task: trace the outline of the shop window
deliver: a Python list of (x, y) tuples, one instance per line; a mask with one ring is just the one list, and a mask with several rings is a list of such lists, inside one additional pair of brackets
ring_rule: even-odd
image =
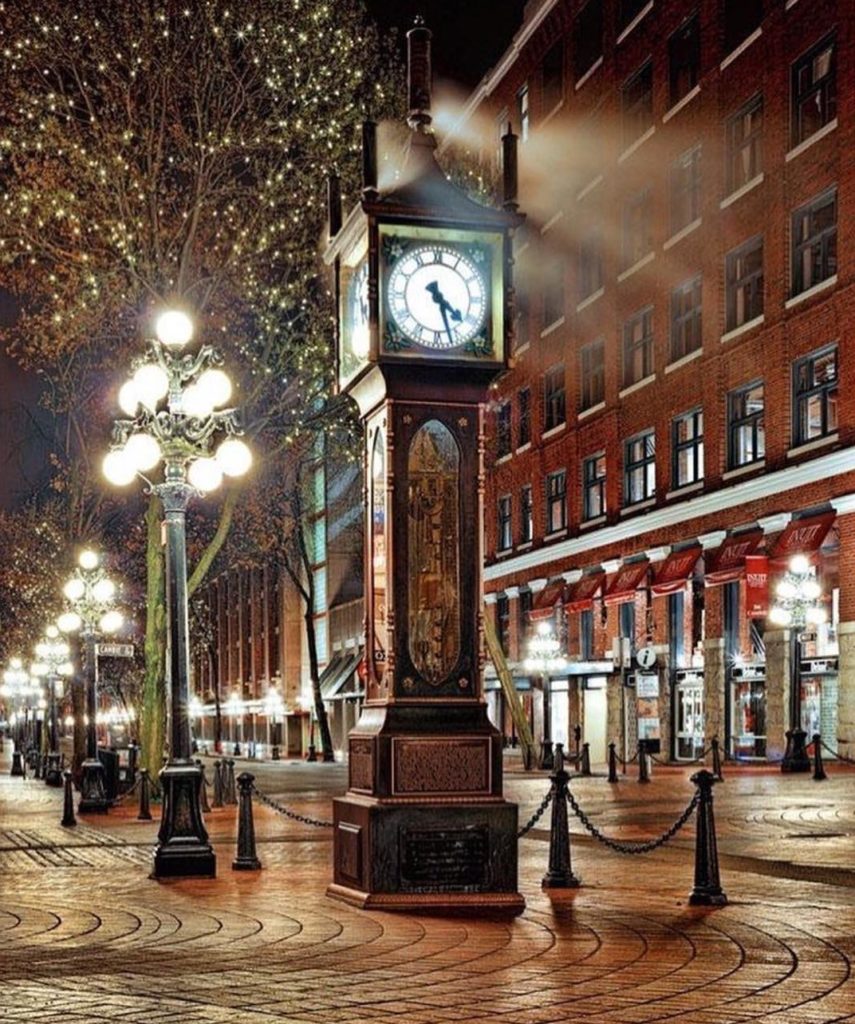
[(673, 289), (671, 299), (671, 317), (670, 360), (675, 361), (701, 348), (702, 342), (702, 281), (699, 275)]
[(582, 347), (580, 351), (580, 412), (591, 408), (604, 400), (604, 342), (601, 338)]
[(653, 373), (653, 351), (652, 306), (636, 314), (624, 324), (623, 333), (623, 386), (626, 387), (645, 379)]
[(518, 393), (519, 433), (519, 447), (522, 447), (531, 442), (531, 389), (527, 387), (521, 389)]
[(513, 541), (512, 534), (512, 515), (511, 498), (508, 494), (498, 498), (498, 514), (497, 547), (498, 551), (508, 551), (512, 546)]
[(669, 38), (668, 45), (669, 71), (669, 97), (671, 106), (677, 103), (695, 87), (699, 79), (700, 57), (700, 37), (698, 16), (696, 12)]
[(629, 506), (654, 497), (655, 493), (655, 433), (651, 429), (625, 442), (624, 451), (624, 505)]
[(545, 269), (543, 292), (543, 327), (547, 328), (553, 325), (563, 317), (565, 312), (564, 273), (564, 265), (562, 261), (556, 260)]
[(530, 130), (530, 97), (528, 84), (526, 82), (518, 92), (516, 97), (517, 107), (517, 116), (519, 128), (519, 137), (521, 142), (528, 141)]
[(532, 541), (534, 532), (533, 527), (534, 523), (533, 510), (533, 490), (531, 485), (526, 485), (521, 488), (520, 495), (520, 539), (521, 543), (527, 543)]
[(650, 224), (651, 224), (651, 193), (648, 187), (624, 201), (622, 216), (622, 268), (628, 269), (649, 253), (652, 247)]
[(763, 170), (762, 150), (763, 128), (763, 95), (757, 95), (726, 121), (727, 185), (729, 193), (735, 191), (754, 179)]
[(827, 191), (796, 210), (792, 217), (792, 295), (795, 296), (837, 273), (837, 188)]
[(564, 63), (563, 40), (559, 40), (552, 47), (545, 56), (542, 68), (543, 114), (548, 115), (560, 103), (563, 98), (564, 80)]
[(547, 528), (547, 533), (554, 533), (567, 527), (566, 480), (566, 470), (561, 470), (547, 475), (546, 482)]
[(809, 138), (836, 117), (836, 38), (832, 35), (825, 38), (795, 62), (792, 69), (791, 102), (791, 142), (794, 146)]
[(758, 317), (764, 312), (763, 240), (761, 236), (757, 236), (737, 249), (729, 253), (726, 258), (726, 330), (730, 331)]
[(621, 92), (621, 101), (623, 140), (624, 147), (628, 147), (645, 133), (653, 124), (652, 62), (648, 61), (623, 84)]
[(500, 646), (504, 654), (507, 656), (509, 652), (510, 632), (510, 605), (509, 598), (505, 595), (498, 595), (496, 603), (496, 630)]
[(670, 214), (672, 235), (699, 218), (701, 213), (701, 173), (700, 169), (701, 149), (699, 144), (682, 154), (671, 166), (670, 177)]
[(599, 228), (591, 231), (581, 240), (579, 250), (579, 300), (581, 301), (592, 295), (603, 287), (602, 248), (602, 237), (601, 232)]
[(600, 452), (583, 460), (583, 520), (589, 520), (597, 518), (605, 514), (606, 510), (606, 457), (604, 452)]
[(669, 638), (669, 659), (672, 668), (684, 667), (686, 663), (685, 652), (685, 594), (682, 590), (668, 596)]
[(673, 467), (672, 478), (674, 487), (678, 488), (690, 485), (704, 479), (703, 411), (698, 409), (675, 418), (672, 423), (672, 451)]
[(583, 661), (590, 661), (594, 659), (594, 618), (592, 609), (587, 609), (580, 613), (579, 627), (580, 633), (580, 653)]
[(835, 433), (838, 427), (838, 385), (837, 346), (833, 344), (797, 361), (794, 365), (794, 444), (798, 445)]
[(636, 630), (636, 609), (634, 600), (623, 601), (619, 606), (619, 633), (622, 638), (629, 639), (632, 647), (634, 647)]
[(499, 406), (497, 413), (497, 458), (503, 458), (511, 453), (512, 444), (511, 423), (511, 405), (509, 401), (504, 401)]
[(565, 373), (563, 363), (548, 369), (544, 378), (544, 431), (548, 431), (562, 425), (566, 419), (566, 406)]
[(728, 424), (728, 469), (734, 469), (761, 460), (765, 457), (764, 386), (761, 380), (745, 386), (729, 393), (727, 400)]
[(762, 19), (763, 7), (762, 0), (725, 0), (724, 9), (725, 33), (725, 52), (729, 53), (734, 49), (756, 30)]
[(588, 0), (587, 4), (581, 9), (574, 23), (574, 73), (577, 81), (603, 56), (603, 0)]

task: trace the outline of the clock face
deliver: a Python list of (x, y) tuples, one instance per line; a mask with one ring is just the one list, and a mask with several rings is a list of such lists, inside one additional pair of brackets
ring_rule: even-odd
[(365, 259), (356, 270), (351, 279), (348, 290), (348, 308), (350, 332), (350, 347), (354, 356), (361, 360), (367, 358), (369, 351), (369, 311), (368, 288), (368, 263)]
[(407, 248), (394, 263), (387, 283), (387, 299), (389, 315), (399, 331), (411, 342), (435, 350), (455, 349), (473, 340), (484, 328), (487, 316), (488, 284), (481, 250), (473, 250), (444, 243), (423, 243)]

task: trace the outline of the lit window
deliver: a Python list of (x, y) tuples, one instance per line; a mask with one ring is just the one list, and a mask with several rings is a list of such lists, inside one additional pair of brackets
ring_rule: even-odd
[(512, 518), (511, 497), (507, 495), (498, 498), (498, 514), (497, 547), (498, 551), (506, 551), (510, 549), (512, 545)]
[(624, 453), (624, 489), (625, 505), (630, 506), (655, 496), (655, 431), (649, 430), (625, 442)]
[(836, 188), (824, 193), (795, 211), (792, 218), (792, 294), (797, 295), (837, 273), (837, 199)]
[(764, 388), (763, 382), (755, 382), (731, 392), (728, 396), (728, 469), (734, 469), (763, 459), (765, 455)]
[(792, 68), (791, 110), (791, 142), (794, 146), (809, 138), (836, 117), (836, 52), (835, 39), (833, 35), (823, 40), (795, 62)]
[(670, 357), (673, 362), (699, 349), (702, 344), (702, 284), (701, 277), (697, 276), (679, 286), (672, 291), (671, 302), (671, 334)]
[(633, 316), (624, 324), (623, 335), (623, 386), (627, 387), (644, 379), (653, 373), (653, 352), (652, 307), (648, 307)]
[(798, 445), (836, 432), (838, 425), (838, 388), (837, 345), (824, 348), (794, 363), (794, 443)]
[(763, 238), (758, 236), (727, 255), (726, 260), (726, 330), (730, 331), (764, 314)]
[(564, 529), (567, 524), (566, 485), (566, 470), (561, 470), (547, 475), (546, 482), (547, 528), (547, 533), (552, 533)]
[(606, 513), (606, 459), (604, 451), (583, 460), (583, 519), (588, 520), (598, 518)]
[(564, 423), (566, 419), (566, 406), (565, 373), (563, 364), (548, 369), (544, 378), (544, 430), (548, 431)]
[(694, 410), (674, 419), (672, 425), (673, 486), (677, 488), (684, 487), (702, 480), (704, 476), (703, 410)]
[(527, 543), (533, 539), (533, 528), (534, 524), (533, 513), (533, 490), (531, 485), (526, 485), (521, 488), (520, 495), (520, 519), (521, 543)]
[(581, 376), (580, 389), (580, 412), (593, 407), (604, 400), (604, 343), (602, 339), (598, 340), (582, 347), (580, 351)]
[(762, 95), (757, 95), (727, 121), (726, 130), (727, 164), (727, 183), (728, 191), (735, 191), (755, 178), (762, 170), (763, 100)]

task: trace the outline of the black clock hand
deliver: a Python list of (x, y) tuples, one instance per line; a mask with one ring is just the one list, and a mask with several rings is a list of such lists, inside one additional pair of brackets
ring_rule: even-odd
[(430, 283), (426, 286), (426, 290), (431, 294), (433, 300), (440, 308), (443, 313), (449, 313), (456, 322), (461, 322), (463, 318), (461, 312), (452, 306), (445, 298), (439, 288), (438, 283), (435, 281)]
[(447, 303), (440, 305), (440, 310), (447, 335), (448, 334), (450, 345), (454, 346), (454, 339), (451, 330), (446, 309)]

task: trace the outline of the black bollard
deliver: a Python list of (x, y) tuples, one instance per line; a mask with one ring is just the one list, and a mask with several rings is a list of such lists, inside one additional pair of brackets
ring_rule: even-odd
[(826, 779), (827, 775), (824, 768), (822, 756), (822, 750), (821, 735), (817, 733), (813, 735), (814, 757), (813, 774), (812, 778), (816, 781), (821, 781)]
[(278, 745), (273, 745), (271, 752), (271, 759), (274, 761), (280, 761), (280, 749)]
[(61, 827), (71, 827), (76, 826), (76, 821), (74, 809), (72, 778), (72, 773), (64, 770), (63, 775), (64, 794), (63, 811), (63, 816), (61, 820)]
[(151, 821), (152, 817), (150, 809), (150, 781), (148, 769), (142, 768), (140, 771), (140, 795), (139, 808), (137, 820)]
[(696, 785), (698, 792), (694, 885), (689, 897), (690, 905), (720, 906), (727, 904), (727, 898), (720, 885), (718, 859), (713, 807), (713, 787), (717, 780), (712, 772), (702, 769), (691, 777), (691, 781)]
[(586, 742), (582, 744), (581, 767), (581, 776), (591, 776), (591, 769), (589, 743)]
[(555, 744), (554, 769), (550, 776), (552, 783), (552, 804), (549, 849), (548, 871), (542, 880), (542, 889), (560, 888), (574, 888), (580, 886), (580, 880), (572, 873), (567, 804), (567, 791), (569, 776), (564, 767), (563, 744)]
[(201, 759), (196, 759), (196, 763), (199, 769), (200, 775), (200, 789), (199, 794), (200, 802), (200, 806), (203, 813), (209, 813), (211, 809), (207, 795), (207, 784), (204, 766)]
[(233, 756), (237, 757), (241, 756), (241, 749), (240, 744), (236, 742), (233, 748)]
[(649, 764), (645, 741), (639, 739), (637, 748), (638, 754), (638, 762), (639, 768), (638, 783), (650, 783), (650, 775)]
[(13, 751), (10, 775), (14, 777), (25, 777), (25, 773), (24, 760), (20, 750), (16, 748)]
[(720, 746), (718, 737), (714, 736), (711, 742), (712, 756), (712, 771), (718, 781), (723, 781), (722, 762)]
[(237, 805), (237, 794), (235, 778), (234, 759), (227, 759), (226, 766), (226, 781), (224, 797), (227, 804), (233, 805)]
[(257, 856), (254, 829), (252, 801), (252, 792), (254, 780), (254, 776), (247, 772), (242, 772), (238, 778), (239, 792), (237, 855), (232, 864), (233, 870), (259, 870), (262, 866)]
[(218, 758), (214, 763), (213, 801), (212, 807), (217, 808), (222, 808), (224, 804), (223, 769), (223, 764)]
[(609, 742), (608, 765), (608, 783), (618, 783), (619, 779), (618, 777), (617, 764), (616, 746), (614, 742)]

